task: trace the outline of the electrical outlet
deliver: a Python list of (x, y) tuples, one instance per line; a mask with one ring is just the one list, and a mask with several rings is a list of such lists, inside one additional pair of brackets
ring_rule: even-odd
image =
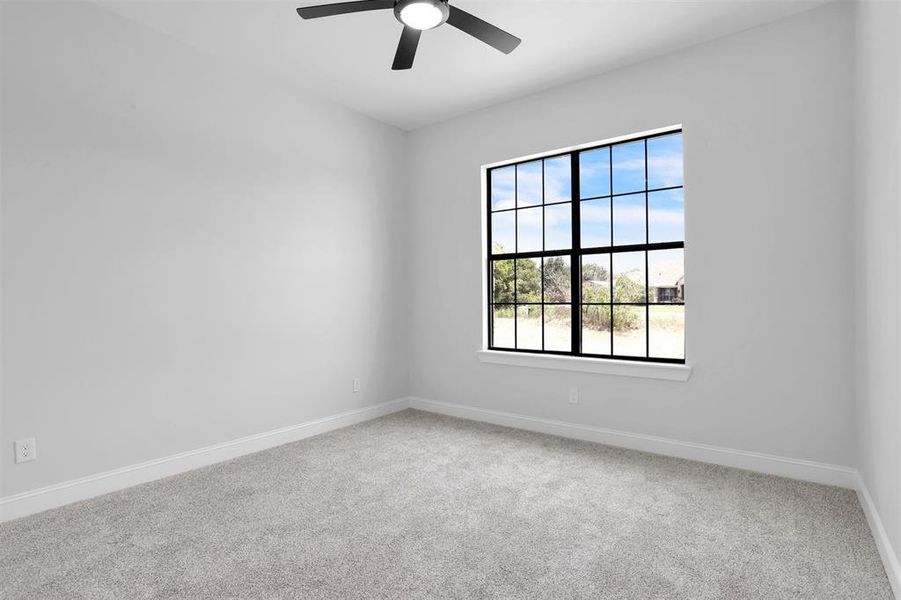
[(353, 381), (353, 392), (356, 393), (360, 392), (361, 388), (361, 383), (359, 378), (354, 378)]
[(15, 441), (14, 445), (15, 453), (15, 463), (21, 463), (36, 460), (36, 442), (34, 437)]
[(569, 393), (569, 398), (568, 400), (570, 404), (577, 404), (579, 400), (578, 393), (578, 389), (576, 388), (570, 388)]

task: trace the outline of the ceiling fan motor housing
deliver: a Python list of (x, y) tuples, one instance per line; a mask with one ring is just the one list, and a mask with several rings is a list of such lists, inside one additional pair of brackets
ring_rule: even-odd
[(433, 29), (443, 24), (447, 21), (450, 12), (447, 0), (396, 0), (394, 8), (394, 13), (397, 20), (403, 24), (407, 25), (401, 16), (402, 11), (409, 6), (419, 4), (429, 5), (441, 12), (441, 20), (427, 29)]

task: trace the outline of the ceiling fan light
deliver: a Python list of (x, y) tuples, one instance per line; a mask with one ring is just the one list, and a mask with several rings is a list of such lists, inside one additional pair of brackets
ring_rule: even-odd
[(434, 28), (443, 23), (446, 18), (446, 12), (441, 10), (435, 2), (429, 1), (420, 1), (407, 4), (401, 8), (399, 15), (400, 20), (406, 25), (415, 29), (422, 30), (426, 30)]

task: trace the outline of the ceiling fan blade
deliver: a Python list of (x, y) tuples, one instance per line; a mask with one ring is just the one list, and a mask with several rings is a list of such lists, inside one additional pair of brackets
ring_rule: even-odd
[(297, 8), (298, 15), (304, 19), (310, 19), (366, 11), (385, 9), (390, 9), (394, 7), (394, 0), (364, 0), (360, 1), (355, 1), (305, 7)]
[(493, 25), (476, 17), (469, 13), (451, 5), (447, 23), (506, 54), (510, 53), (521, 43), (520, 39)]
[(404, 26), (391, 70), (406, 70), (412, 67), (418, 45), (422, 31), (408, 26)]

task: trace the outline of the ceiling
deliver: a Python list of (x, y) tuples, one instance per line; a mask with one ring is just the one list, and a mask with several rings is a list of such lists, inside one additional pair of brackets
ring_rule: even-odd
[(828, 0), (451, 0), (452, 4), (501, 27), (523, 39), (522, 45), (507, 56), (447, 25), (423, 33), (412, 71), (392, 71), (390, 67), (401, 30), (390, 9), (304, 21), (295, 14), (295, 7), (326, 3), (316, 0), (235, 2), (230, 0), (120, 1), (98, 3), (110, 10), (172, 36), (203, 51), (269, 73), (306, 92), (321, 95), (384, 122), (410, 130), (475, 110), (789, 16), (822, 5)]

